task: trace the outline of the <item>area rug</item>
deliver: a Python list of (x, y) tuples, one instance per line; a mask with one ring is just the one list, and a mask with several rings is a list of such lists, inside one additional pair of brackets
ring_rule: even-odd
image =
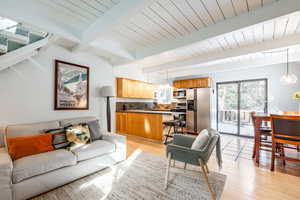
[[(176, 162), (175, 168), (171, 168), (168, 190), (164, 190), (164, 180), (166, 168), (166, 158), (147, 153), (140, 151), (136, 151), (129, 159), (117, 165), (104, 170), (71, 183), (37, 197), (33, 200), (105, 200), (189, 200), (202, 200), (211, 199), (211, 197), (206, 183), (200, 171), (200, 168), (188, 165), (187, 170), (183, 170), (183, 164), (179, 162)], [(216, 172), (210, 172), (209, 176), (209, 180), (212, 185), (218, 199), (220, 199), (224, 187), (226, 176)]]

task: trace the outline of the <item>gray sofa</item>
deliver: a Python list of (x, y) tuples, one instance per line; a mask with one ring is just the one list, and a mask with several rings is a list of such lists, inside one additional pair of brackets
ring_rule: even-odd
[[(76, 151), (72, 152), (62, 149), (25, 157), (12, 161), (6, 149), (3, 145), (3, 139), (0, 139), (0, 167), (0, 200), (21, 200), (30, 198), (85, 176), (115, 164), (126, 159), (126, 137), (115, 134), (105, 134), (102, 140), (98, 140), (91, 143)], [(94, 117), (86, 117), (82, 118), (78, 118), (28, 124), (14, 125), (7, 126), (5, 130), (5, 137), (10, 137), (27, 136), (41, 133), (46, 129), (58, 128), (65, 125), (91, 121), (97, 119)]]

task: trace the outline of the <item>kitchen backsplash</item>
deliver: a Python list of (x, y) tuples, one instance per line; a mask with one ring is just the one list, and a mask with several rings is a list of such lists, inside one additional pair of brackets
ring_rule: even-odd
[(171, 104), (158, 104), (155, 102), (116, 102), (116, 111), (119, 112), (126, 110), (168, 110), (170, 109), (175, 105)]

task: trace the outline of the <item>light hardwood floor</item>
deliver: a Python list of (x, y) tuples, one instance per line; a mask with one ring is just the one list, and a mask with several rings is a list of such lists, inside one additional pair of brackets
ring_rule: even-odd
[[(222, 197), (223, 200), (252, 200), (256, 199), (267, 200), (300, 200), (300, 164), (286, 162), (288, 163), (284, 169), (280, 161), (276, 165), (274, 173), (269, 170), (270, 162), (270, 154), (267, 152), (262, 152), (261, 155), (260, 167), (257, 167), (254, 163), (251, 158), (253, 143), (253, 139), (240, 138), (226, 135), (222, 135), (221, 140), (222, 142), (223, 168), (220, 172), (228, 176)], [(165, 145), (148, 141), (132, 136), (127, 136), (127, 155), (129, 156), (138, 149), (161, 156), (165, 156)], [(214, 171), (218, 171), (217, 163), (213, 155), (208, 164), (209, 168)], [(299, 158), (300, 154), (294, 152), (286, 152), (289, 154)]]

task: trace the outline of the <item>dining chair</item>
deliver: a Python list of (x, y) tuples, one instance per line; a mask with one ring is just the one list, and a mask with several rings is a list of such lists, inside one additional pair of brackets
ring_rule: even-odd
[(271, 152), (272, 150), (272, 145), (271, 141), (268, 141), (268, 137), (271, 138), (271, 129), (267, 128), (266, 126), (262, 126), (263, 121), (265, 123), (270, 121), (271, 120), (269, 116), (261, 115), (263, 116), (258, 115), (254, 112), (251, 112), (250, 114), (251, 116), (254, 129), (254, 143), (253, 150), (252, 159), (255, 159), (255, 161), (259, 166), (260, 155), (260, 151), (266, 151)]
[(300, 160), (298, 159), (285, 156), (284, 152), (280, 154), (276, 154), (276, 145), (279, 144), (283, 146), (284, 145), (296, 145), (298, 151), (298, 147), (300, 144), (300, 116), (298, 115), (271, 115), (272, 138), (272, 148), (271, 171), (273, 171), (274, 170), (275, 160), (277, 158), (283, 161), (283, 165), (286, 162), (284, 161), (300, 162)]

